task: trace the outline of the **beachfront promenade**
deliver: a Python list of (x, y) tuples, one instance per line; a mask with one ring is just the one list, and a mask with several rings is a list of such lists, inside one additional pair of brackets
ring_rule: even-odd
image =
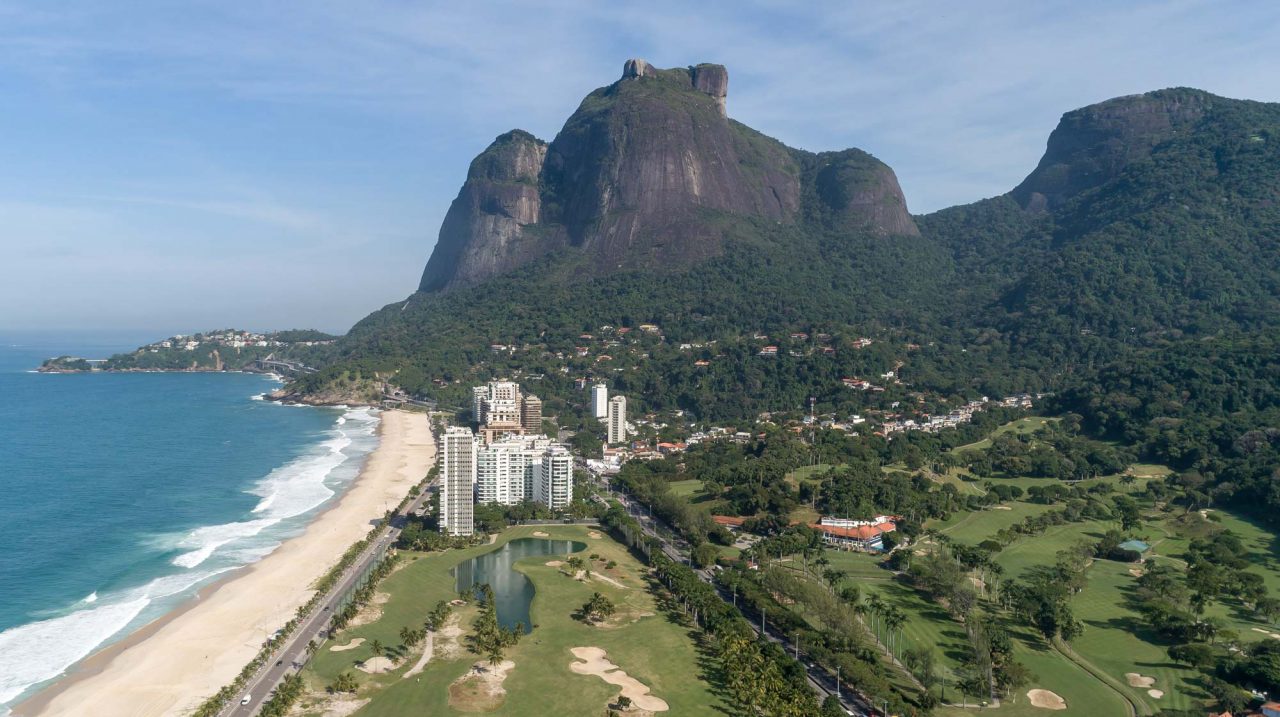
[[(399, 536), (408, 515), (419, 512), (423, 504), (438, 487), (438, 478), (394, 515), (352, 565), (347, 568), (337, 582), (285, 642), (233, 698), (219, 715), (226, 717), (256, 714), (275, 688), (289, 674), (300, 671), (309, 659), (307, 647), (314, 640), (318, 649), (329, 636), (329, 621), (341, 606), (340, 601), (356, 591)], [(241, 704), (247, 695), (250, 700)]]

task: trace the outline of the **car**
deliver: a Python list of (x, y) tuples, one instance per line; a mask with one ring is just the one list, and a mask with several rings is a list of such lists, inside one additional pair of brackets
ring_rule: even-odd
[(247, 705), (251, 702), (252, 696), (251, 694), (246, 694), (239, 704), (243, 705)]

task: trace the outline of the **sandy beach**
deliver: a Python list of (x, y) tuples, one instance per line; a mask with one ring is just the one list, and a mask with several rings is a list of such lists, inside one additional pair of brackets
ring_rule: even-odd
[(13, 709), (13, 715), (93, 715), (103, 717), (140, 717), (185, 714), (232, 680), (253, 657), (268, 636), (287, 622), (314, 593), (310, 586), (334, 564), (351, 544), (364, 537), (389, 505), (394, 508), (435, 463), (435, 449), (427, 415), (392, 410), (381, 413), (379, 446), (369, 456), (358, 478), (340, 499), (313, 521), (301, 535), (286, 542), (265, 558), (201, 592), (199, 598), (141, 630), (138, 634), (91, 657), (69, 675)]

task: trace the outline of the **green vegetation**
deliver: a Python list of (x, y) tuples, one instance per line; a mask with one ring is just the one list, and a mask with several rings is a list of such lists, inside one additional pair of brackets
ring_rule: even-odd
[[(617, 698), (618, 690), (595, 677), (571, 673), (572, 647), (595, 646), (605, 650), (609, 659), (668, 703), (673, 714), (718, 715), (727, 709), (718, 692), (719, 677), (701, 656), (706, 647), (690, 623), (678, 619), (679, 608), (671, 605), (664, 591), (652, 586), (642, 565), (622, 545), (576, 525), (511, 528), (500, 535), (496, 543), (430, 553), (404, 552), (399, 569), (379, 584), (380, 597), (350, 626), (319, 648), (304, 674), (309, 691), (301, 702), (302, 714), (319, 714), (326, 699), (370, 699), (360, 715), (438, 714), (443, 715), (469, 713), (471, 700), (490, 697), (470, 680), (475, 664), (491, 665), (485, 640), (475, 638), (493, 624), (484, 612), (485, 601), (468, 597), (461, 607), (449, 603), (459, 599), (450, 570), (459, 563), (515, 539), (546, 532), (553, 540), (574, 540), (589, 544), (589, 550), (572, 555), (591, 568), (591, 576), (581, 581), (565, 574), (545, 557), (524, 559), (517, 566), (532, 582), (536, 591), (530, 613), (534, 629), (513, 645), (505, 645), (501, 659), (515, 663), (501, 682), (502, 694), (486, 702), (486, 714), (525, 715), (535, 705), (541, 714), (600, 714)], [(614, 613), (590, 624), (575, 618), (566, 605), (582, 605), (598, 594), (614, 606)], [(395, 664), (389, 673), (367, 674), (356, 667), (374, 655), (372, 644), (377, 639)], [(430, 635), (420, 646), (407, 646), (400, 636), (404, 627), (426, 629)], [(356, 691), (332, 696), (325, 690), (345, 675), (356, 683)], [(429, 642), (434, 654), (419, 673), (408, 676)], [(337, 649), (361, 640), (352, 649)]]

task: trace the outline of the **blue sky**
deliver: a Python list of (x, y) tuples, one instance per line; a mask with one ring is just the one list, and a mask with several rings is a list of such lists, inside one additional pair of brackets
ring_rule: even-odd
[(625, 58), (641, 56), (662, 67), (709, 61), (729, 66), (729, 115), (794, 146), (815, 150), (861, 147), (895, 167), (912, 211), (924, 212), (1005, 192), (1032, 169), (1061, 113), (1114, 96), (1179, 85), (1265, 101), (1280, 101), (1280, 4), (1272, 2), (725, 2), (620, 4), (583, 1), (509, 3), (361, 2), (14, 2), (0, 2), (0, 327), (201, 329), (229, 325), (248, 328), (308, 326), (337, 330), (413, 290), (470, 159), (496, 135), (519, 126), (549, 141), (586, 92), (617, 79)]

